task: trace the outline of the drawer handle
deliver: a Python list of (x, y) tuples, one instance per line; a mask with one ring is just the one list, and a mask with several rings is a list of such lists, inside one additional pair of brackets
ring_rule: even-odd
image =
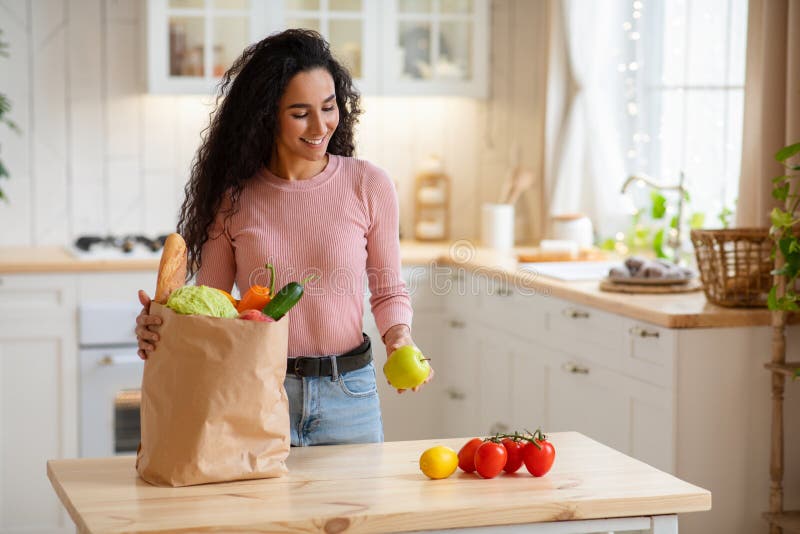
[(500, 288), (496, 291), (496, 295), (500, 296), (501, 297), (509, 297), (513, 295), (513, 291), (507, 288)]
[(465, 327), (465, 322), (460, 320), (450, 320), (448, 324), (451, 328), (455, 328), (460, 329)]
[(562, 311), (562, 314), (569, 318), (576, 319), (586, 319), (590, 317), (589, 312), (573, 308), (567, 308)]
[(562, 365), (562, 369), (567, 372), (574, 374), (579, 374), (588, 375), (590, 371), (589, 367), (581, 366), (572, 362), (568, 362)]
[(631, 335), (638, 336), (644, 338), (652, 337), (655, 338), (659, 338), (660, 334), (658, 331), (650, 330), (636, 326), (635, 327), (631, 327), (629, 331)]
[(447, 395), (449, 399), (454, 400), (464, 400), (465, 398), (465, 394), (458, 390), (453, 388), (451, 388), (447, 390)]

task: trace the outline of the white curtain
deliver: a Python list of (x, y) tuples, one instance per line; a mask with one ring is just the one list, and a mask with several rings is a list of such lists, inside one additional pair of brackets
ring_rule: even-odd
[[(625, 178), (625, 165), (618, 125), (623, 94), (617, 69), (622, 51), (624, 13), (618, 0), (564, 0), (554, 3), (549, 74), (552, 78), (548, 82), (548, 163), (546, 171), (546, 194), (549, 201), (548, 214), (553, 215), (579, 212), (589, 215), (600, 237), (607, 237), (623, 225), (627, 217), (624, 202), (619, 189)], [(613, 43), (620, 43), (616, 49)]]
[(800, 141), (800, 30), (800, 0), (750, 0), (749, 4), (742, 158), (737, 218), (737, 227), (755, 226), (766, 227), (770, 225), (769, 211), (778, 204), (771, 196), (772, 178), (781, 174), (783, 169), (774, 159), (774, 154), (785, 145)]

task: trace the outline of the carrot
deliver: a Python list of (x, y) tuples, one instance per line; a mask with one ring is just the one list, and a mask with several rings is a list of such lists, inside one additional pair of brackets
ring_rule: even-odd
[(237, 311), (242, 312), (249, 309), (253, 309), (262, 310), (270, 301), (273, 294), (275, 278), (274, 269), (273, 265), (268, 263), (266, 266), (270, 273), (270, 286), (252, 285), (242, 297), (237, 306)]

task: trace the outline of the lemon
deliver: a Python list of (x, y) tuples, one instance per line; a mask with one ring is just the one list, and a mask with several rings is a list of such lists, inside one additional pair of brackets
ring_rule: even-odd
[(427, 476), (432, 479), (443, 479), (448, 477), (454, 473), (458, 465), (458, 457), (456, 452), (448, 447), (439, 445), (428, 449), (423, 452), (419, 460), (420, 470)]

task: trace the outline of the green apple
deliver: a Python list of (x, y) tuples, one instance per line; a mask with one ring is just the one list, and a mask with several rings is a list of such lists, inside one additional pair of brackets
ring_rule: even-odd
[(397, 349), (391, 353), (383, 367), (384, 374), (394, 388), (399, 389), (408, 389), (416, 387), (422, 384), (430, 374), (431, 370), (428, 360), (417, 347), (410, 345), (405, 345)]

